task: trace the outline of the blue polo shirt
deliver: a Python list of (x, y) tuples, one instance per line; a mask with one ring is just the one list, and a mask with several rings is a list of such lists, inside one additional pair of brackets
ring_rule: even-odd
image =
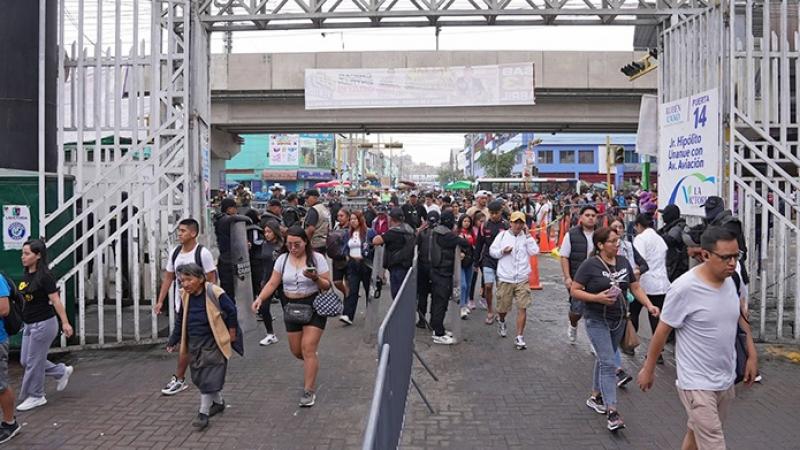
[[(9, 286), (5, 277), (0, 274), (0, 298), (5, 297), (9, 297), (11, 293), (11, 290)], [(0, 344), (4, 343), (8, 340), (8, 336), (5, 329), (4, 320), (0, 316)]]

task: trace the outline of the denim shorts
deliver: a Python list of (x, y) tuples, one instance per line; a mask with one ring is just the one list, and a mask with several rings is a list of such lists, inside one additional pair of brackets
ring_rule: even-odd
[(496, 280), (495, 269), (488, 267), (483, 267), (482, 270), (483, 280), (484, 284), (494, 284)]

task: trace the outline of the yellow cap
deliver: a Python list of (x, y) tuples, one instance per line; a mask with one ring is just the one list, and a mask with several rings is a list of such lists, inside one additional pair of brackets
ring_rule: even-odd
[(511, 222), (514, 222), (518, 220), (525, 222), (526, 218), (525, 214), (520, 211), (516, 211), (511, 214), (510, 219)]

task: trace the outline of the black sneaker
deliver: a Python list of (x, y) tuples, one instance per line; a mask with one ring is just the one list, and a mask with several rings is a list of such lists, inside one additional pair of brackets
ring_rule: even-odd
[(426, 323), (424, 320), (420, 318), (416, 323), (416, 327), (420, 329), (425, 329), (426, 327)]
[(624, 388), (627, 384), (633, 380), (633, 377), (625, 372), (624, 370), (620, 370), (620, 371), (616, 373), (617, 381), (617, 386), (620, 388)]
[(383, 285), (383, 283), (382, 279), (378, 278), (376, 281), (375, 285), (374, 296), (375, 300), (380, 298)]
[(591, 396), (587, 399), (586, 404), (589, 408), (593, 410), (599, 414), (606, 414), (607, 411), (606, 406), (603, 401), (602, 395), (598, 394), (597, 396)]
[(0, 422), (0, 444), (4, 443), (10, 440), (18, 434), (21, 429), (21, 427), (16, 420), (12, 424), (8, 424), (4, 422)]
[(657, 361), (657, 364), (660, 365), (664, 365), (664, 360), (663, 355), (659, 354)]
[(208, 414), (198, 413), (192, 424), (193, 427), (199, 430), (205, 429), (208, 426), (209, 422), (209, 416)]
[(608, 413), (607, 420), (607, 427), (609, 431), (615, 431), (622, 428), (625, 428), (625, 425), (621, 417), (617, 411), (612, 411)]
[(216, 415), (220, 413), (224, 413), (224, 412), (226, 408), (226, 404), (224, 400), (223, 399), (222, 403), (218, 403), (214, 402), (210, 408), (208, 417), (212, 417)]

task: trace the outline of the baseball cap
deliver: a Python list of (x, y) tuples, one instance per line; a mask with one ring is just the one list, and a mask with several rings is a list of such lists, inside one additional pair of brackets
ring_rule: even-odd
[(319, 191), (315, 189), (310, 189), (306, 191), (306, 197), (319, 197), (320, 195)]
[(488, 208), (490, 212), (498, 212), (502, 210), (503, 206), (503, 202), (499, 200), (495, 200), (490, 203), (489, 202)]
[(486, 191), (484, 190), (479, 190), (481, 191), (477, 191), (475, 195), (476, 198), (483, 197), (487, 197), (488, 195)]
[(229, 197), (222, 199), (220, 206), (222, 212), (224, 212), (228, 209), (232, 207), (237, 207), (236, 202), (233, 198)]
[(280, 200), (276, 199), (272, 199), (268, 202), (268, 206), (280, 206), (282, 205)]
[(386, 214), (388, 209), (387, 208), (386, 206), (381, 204), (376, 207), (376, 210), (378, 214)]
[(440, 223), (444, 226), (449, 228), (453, 227), (453, 226), (455, 222), (455, 217), (453, 213), (451, 211), (447, 210), (441, 214), (440, 221)]
[(511, 214), (510, 218), (510, 222), (522, 221), (525, 222), (526, 218), (525, 214), (520, 211), (516, 211)]
[(706, 219), (710, 221), (717, 217), (724, 209), (724, 202), (722, 198), (718, 196), (709, 196), (703, 205), (701, 205), (705, 210)]
[(662, 215), (664, 221), (668, 223), (678, 219), (681, 214), (680, 209), (677, 205), (672, 204), (665, 206), (665, 208), (658, 210)]
[(392, 219), (399, 221), (403, 221), (405, 219), (404, 214), (401, 208), (394, 207), (390, 212), (389, 215)]
[(440, 218), (440, 214), (437, 211), (433, 210), (429, 212), (428, 211), (427, 218), (426, 216), (428, 222), (438, 222)]

